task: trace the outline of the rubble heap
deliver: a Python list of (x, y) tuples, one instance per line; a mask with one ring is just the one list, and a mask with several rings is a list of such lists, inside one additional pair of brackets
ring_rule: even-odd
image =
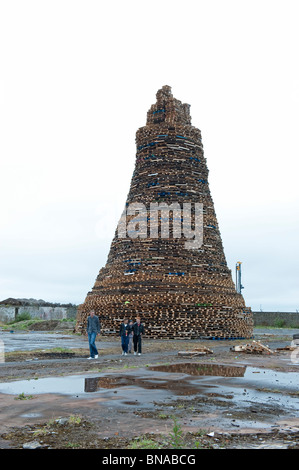
[[(106, 265), (100, 270), (92, 290), (88, 293), (84, 303), (78, 309), (76, 332), (84, 331), (89, 310), (94, 309), (101, 321), (103, 334), (114, 334), (118, 332), (120, 323), (125, 316), (134, 320), (136, 315), (140, 315), (145, 325), (147, 337), (162, 338), (214, 338), (223, 339), (252, 337), (252, 314), (250, 308), (246, 308), (242, 294), (237, 294), (230, 270), (227, 265), (213, 202), (209, 189), (207, 164), (204, 154), (200, 130), (191, 125), (190, 106), (174, 98), (170, 86), (164, 86), (156, 94), (157, 101), (147, 112), (147, 124), (136, 131), (136, 162), (126, 203), (126, 209), (133, 203), (146, 205), (148, 212), (139, 225), (139, 237), (121, 236), (117, 230), (111, 245)], [(178, 217), (176, 211), (170, 212), (169, 235), (165, 239), (161, 231), (162, 213), (158, 216), (159, 229), (157, 237), (151, 237), (151, 218), (150, 203), (169, 204), (176, 202), (183, 208), (183, 203), (202, 203), (203, 223), (203, 244), (197, 249), (186, 249), (186, 237), (175, 237), (174, 224)], [(121, 219), (127, 223), (132, 220), (132, 215), (124, 213)], [(191, 218), (194, 224), (194, 211)]]

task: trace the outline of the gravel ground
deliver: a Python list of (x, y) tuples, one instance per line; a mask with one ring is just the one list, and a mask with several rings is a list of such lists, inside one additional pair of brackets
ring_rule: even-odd
[[(0, 365), (0, 405), (1, 409), (0, 448), (21, 448), (25, 445), (40, 446), (44, 448), (96, 448), (100, 449), (151, 448), (167, 449), (180, 447), (189, 449), (202, 448), (295, 448), (299, 441), (299, 426), (298, 363), (288, 350), (275, 350), (290, 345), (293, 336), (299, 330), (255, 328), (254, 338), (269, 346), (275, 353), (268, 355), (237, 353), (233, 350), (235, 345), (250, 342), (245, 340), (225, 341), (143, 340), (143, 355), (121, 355), (119, 338), (101, 337), (97, 340), (99, 359), (88, 360), (88, 344), (86, 338), (63, 331), (0, 331), (0, 339), (4, 344), (4, 361)], [(194, 358), (179, 356), (179, 351), (189, 351), (198, 346), (205, 346), (212, 350), (211, 354)]]

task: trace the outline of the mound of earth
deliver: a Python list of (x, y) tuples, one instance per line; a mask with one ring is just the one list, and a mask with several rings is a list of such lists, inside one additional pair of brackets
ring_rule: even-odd
[(50, 331), (55, 329), (60, 323), (60, 321), (58, 320), (47, 320), (43, 321), (37, 321), (37, 322), (30, 325), (28, 327), (29, 330), (38, 331)]

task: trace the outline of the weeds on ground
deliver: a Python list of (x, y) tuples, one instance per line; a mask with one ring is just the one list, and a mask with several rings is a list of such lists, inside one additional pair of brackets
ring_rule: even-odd
[(134, 440), (130, 446), (130, 449), (159, 449), (160, 447), (158, 443), (151, 439), (149, 439), (145, 437), (141, 437), (135, 440)]
[(9, 324), (9, 325), (17, 323), (23, 321), (31, 320), (31, 316), (28, 312), (24, 312), (22, 313), (17, 315), (15, 319), (14, 319), (7, 323)]
[(27, 330), (29, 326), (30, 326), (35, 323), (40, 322), (43, 320), (39, 320), (27, 319), (25, 320), (13, 320), (12, 322), (8, 323), (1, 328), (4, 330), (10, 330), (13, 328), (15, 328), (19, 330)]
[(174, 423), (173, 426), (172, 431), (173, 432), (169, 433), (170, 443), (171, 447), (175, 449), (181, 449), (183, 445), (183, 433), (182, 428), (180, 424), (174, 416), (173, 419)]
[[(174, 449), (179, 449), (183, 448), (184, 444), (183, 433), (180, 422), (178, 424), (177, 418), (173, 416), (173, 424), (172, 431), (160, 441), (155, 440), (150, 438), (145, 435), (138, 438), (133, 441), (129, 447), (131, 449), (167, 449), (171, 448)], [(160, 419), (164, 419), (168, 416), (164, 415), (159, 415)]]
[(163, 413), (160, 413), (158, 416), (159, 419), (164, 420), (162, 419), (167, 419), (168, 417), (169, 416)]
[(81, 446), (77, 443), (68, 442), (65, 446), (67, 448), (78, 448)]
[(34, 396), (30, 395), (25, 395), (23, 391), (22, 393), (20, 393), (16, 398), (15, 396), (15, 400), (29, 400), (34, 398)]
[(48, 428), (40, 428), (42, 429), (38, 429), (33, 432), (33, 436), (35, 437), (44, 436), (50, 432), (46, 429)]
[(68, 423), (71, 425), (80, 425), (81, 423), (81, 417), (77, 415), (71, 415), (68, 420)]

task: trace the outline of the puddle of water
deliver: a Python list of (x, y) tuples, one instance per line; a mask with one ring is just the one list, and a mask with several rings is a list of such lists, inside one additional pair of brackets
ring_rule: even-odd
[(4, 383), (0, 383), (0, 393), (18, 395), (23, 393), (27, 395), (55, 393), (75, 395), (76, 394), (84, 393), (84, 378), (81, 376), (70, 376), (66, 377), (51, 377), (47, 378), (16, 381)]
[(32, 413), (28, 412), (30, 413), (24, 413), (20, 415), (20, 417), (27, 418), (38, 418), (43, 416), (42, 413), (38, 413), (30, 412)]
[(289, 373), (243, 366), (232, 366), (197, 363), (181, 363), (177, 364), (153, 366), (148, 368), (120, 375), (107, 374), (90, 377), (82, 376), (53, 377), (0, 383), (0, 393), (17, 395), (21, 394), (32, 395), (49, 393), (75, 395), (85, 395), (92, 392), (97, 392), (101, 393), (109, 391), (114, 392), (120, 388), (124, 391), (130, 389), (132, 393), (140, 395), (148, 391), (163, 391), (171, 395), (184, 396), (193, 396), (207, 395), (211, 388), (216, 392), (234, 396), (234, 401), (246, 403), (258, 401), (260, 403), (265, 400), (269, 403), (286, 404), (298, 409), (299, 399), (298, 392), (299, 374), (294, 372)]
[(273, 386), (278, 388), (282, 390), (286, 390), (297, 392), (299, 388), (299, 372), (282, 372), (274, 370), (268, 369), (263, 369), (251, 367), (247, 367), (247, 369), (244, 378), (253, 386), (257, 386), (258, 388), (271, 386), (273, 389)]

